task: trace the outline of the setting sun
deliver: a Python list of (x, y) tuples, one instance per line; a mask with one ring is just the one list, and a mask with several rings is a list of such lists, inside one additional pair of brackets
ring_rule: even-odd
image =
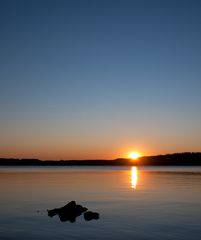
[(136, 160), (142, 155), (140, 153), (136, 152), (130, 152), (128, 155), (129, 158), (135, 160)]

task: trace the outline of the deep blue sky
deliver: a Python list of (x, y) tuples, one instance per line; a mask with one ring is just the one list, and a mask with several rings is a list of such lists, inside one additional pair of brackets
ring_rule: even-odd
[(18, 1), (0, 0), (0, 66), (0, 156), (33, 157), (57, 159), (98, 158), (112, 158), (126, 155), (129, 150), (137, 150), (147, 155), (181, 151), (201, 151), (201, 1), (141, 0), (137, 1), (121, 0), (106, 0), (38, 1)]

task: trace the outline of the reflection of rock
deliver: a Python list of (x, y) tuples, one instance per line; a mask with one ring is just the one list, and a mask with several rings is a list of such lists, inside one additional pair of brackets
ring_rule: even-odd
[(89, 221), (95, 219), (99, 219), (99, 213), (90, 211), (88, 211), (84, 213), (84, 217), (86, 221)]
[(48, 212), (48, 216), (51, 217), (56, 216), (54, 215), (59, 215), (59, 217), (62, 222), (66, 221), (75, 222), (76, 218), (77, 217), (81, 215), (84, 212), (88, 210), (87, 208), (80, 205), (77, 205), (75, 201), (71, 201), (66, 205), (64, 207), (52, 209), (53, 210), (47, 210)]

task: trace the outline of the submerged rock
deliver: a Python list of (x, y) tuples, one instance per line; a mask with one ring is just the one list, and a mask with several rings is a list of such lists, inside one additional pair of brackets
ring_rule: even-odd
[(99, 219), (99, 213), (90, 211), (88, 211), (84, 213), (84, 219), (87, 221), (91, 221), (89, 220), (97, 219), (95, 220)]

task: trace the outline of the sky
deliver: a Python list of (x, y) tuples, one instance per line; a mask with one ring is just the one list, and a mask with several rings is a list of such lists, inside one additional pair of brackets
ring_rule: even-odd
[(0, 148), (0, 157), (36, 158), (45, 159), (112, 159), (120, 157), (126, 157), (130, 151), (137, 151), (144, 155), (153, 155), (177, 152), (196, 151), (201, 151), (201, 13), (201, 1), (191, 0), (120, 0), (31, 0), (0, 0), (0, 7)]

